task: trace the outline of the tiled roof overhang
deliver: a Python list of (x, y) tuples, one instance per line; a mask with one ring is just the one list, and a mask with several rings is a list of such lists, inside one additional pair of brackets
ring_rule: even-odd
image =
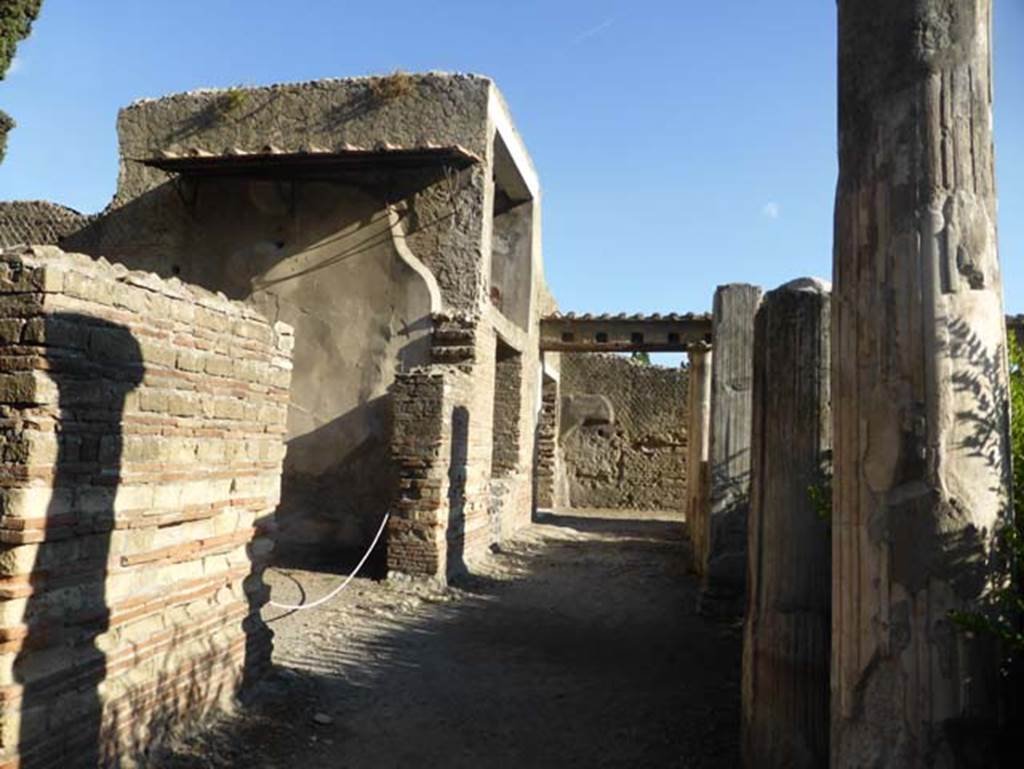
[(290, 179), (313, 178), (330, 178), (350, 172), (389, 170), (417, 170), (427, 168), (464, 168), (479, 162), (478, 156), (462, 147), (429, 145), (410, 147), (380, 146), (371, 148), (346, 146), (336, 149), (309, 147), (294, 151), (285, 151), (273, 146), (266, 146), (257, 151), (229, 148), (216, 152), (194, 147), (181, 152), (165, 152), (156, 157), (136, 159), (146, 166), (184, 177), (234, 177)]
[(711, 317), (706, 314), (620, 314), (584, 315), (555, 313), (541, 319), (541, 350), (556, 352), (682, 352), (708, 348), (711, 344)]

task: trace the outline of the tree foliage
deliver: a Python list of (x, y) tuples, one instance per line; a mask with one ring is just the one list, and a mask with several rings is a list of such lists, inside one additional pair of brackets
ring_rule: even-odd
[[(3, 80), (14, 58), (18, 43), (30, 33), (32, 23), (37, 17), (43, 0), (0, 0), (0, 80)], [(0, 109), (0, 162), (3, 159), (7, 134), (14, 126), (14, 121)]]

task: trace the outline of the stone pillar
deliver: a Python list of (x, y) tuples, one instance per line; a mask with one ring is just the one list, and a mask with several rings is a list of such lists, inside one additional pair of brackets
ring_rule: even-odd
[(559, 383), (557, 379), (542, 374), (541, 405), (536, 424), (534, 481), (535, 489), (535, 513), (541, 511), (553, 511), (556, 505), (556, 489), (558, 482), (558, 465)]
[(832, 767), (913, 767), (992, 766), (977, 735), (992, 723), (994, 674), (998, 658), (983, 637), (968, 637), (949, 621), (949, 610), (973, 608), (984, 593), (992, 534), (1008, 511), (1008, 422), (1005, 332), (996, 241), (996, 199), (992, 142), (991, 0), (839, 0), (839, 177), (835, 228), (834, 417), (835, 461), (833, 547), (833, 697)]
[(708, 471), (711, 401), (711, 350), (704, 348), (694, 348), (689, 351), (687, 430), (687, 487), (686, 516), (692, 544), (694, 570), (701, 576), (704, 572), (710, 533)]
[(753, 417), (749, 535), (748, 603), (744, 631), (742, 694), (743, 755), (746, 769), (819, 769), (829, 761), (829, 667), (831, 540), (829, 528), (810, 489), (827, 494), (831, 451), (830, 370), (830, 298), (828, 285), (813, 279), (800, 279), (767, 294), (757, 313), (754, 340)]
[(700, 612), (713, 615), (739, 615), (743, 612), (746, 575), (747, 520), (749, 505), (751, 420), (751, 399), (754, 317), (762, 296), (762, 289), (746, 284), (731, 284), (717, 288), (714, 299), (712, 337), (713, 347), (710, 452), (710, 536), (700, 602)]

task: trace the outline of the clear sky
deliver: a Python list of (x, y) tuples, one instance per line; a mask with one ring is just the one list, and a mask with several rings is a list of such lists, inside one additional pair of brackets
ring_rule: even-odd
[[(315, 0), (44, 0), (43, 13), (0, 90), (0, 105), (19, 121), (0, 173), (0, 199), (50, 199), (90, 213), (102, 209), (113, 195), (117, 171), (115, 123), (116, 109), (136, 99), (207, 86), (269, 83), (406, 70), (472, 71), (492, 76), (503, 90), (540, 173), (544, 192), (544, 245), (547, 275), (564, 310), (679, 312), (708, 309), (715, 285), (740, 280), (771, 287), (799, 275), (830, 273), (835, 173), (835, 0), (512, 0), (391, 0), (385, 3)], [(1008, 310), (1024, 313), (1024, 1), (996, 0), (997, 141), (1002, 259)]]

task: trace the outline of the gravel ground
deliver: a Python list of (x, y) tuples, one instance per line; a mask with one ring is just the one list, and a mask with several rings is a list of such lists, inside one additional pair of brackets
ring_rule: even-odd
[[(264, 616), (275, 632), (275, 673), (256, 690), (248, 706), (220, 716), (163, 749), (153, 762), (161, 769), (224, 767), (335, 769), (614, 767), (680, 767), (690, 769), (732, 769), (738, 766), (740, 636), (739, 625), (711, 622), (694, 614), (696, 581), (685, 569), (690, 557), (681, 525), (666, 514), (574, 513), (547, 516), (477, 567), (474, 575), (445, 590), (411, 582), (356, 580), (333, 601), (313, 611), (289, 613), (267, 608)], [(294, 602), (304, 594), (315, 600), (338, 583), (338, 576), (288, 569), (267, 576), (277, 601)]]

